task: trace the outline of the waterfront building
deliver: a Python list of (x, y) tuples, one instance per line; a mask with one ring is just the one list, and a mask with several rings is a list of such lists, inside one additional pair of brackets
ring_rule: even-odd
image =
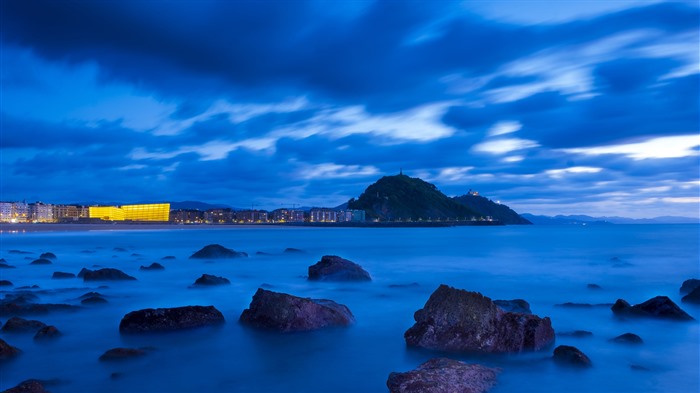
[(53, 212), (54, 220), (58, 222), (67, 222), (78, 221), (81, 219), (89, 218), (89, 208), (84, 206), (76, 205), (53, 205)]
[(234, 222), (235, 214), (232, 209), (228, 208), (217, 208), (215, 209), (210, 209), (204, 212), (204, 219), (206, 223), (221, 224), (229, 224)]
[(53, 207), (51, 204), (45, 204), (41, 202), (36, 202), (28, 205), (29, 209), (29, 221), (34, 222), (39, 222), (43, 223), (50, 222), (54, 222)]
[(29, 219), (29, 205), (25, 202), (0, 202), (0, 221), (5, 222), (14, 222), (12, 223), (27, 222)]
[(170, 203), (160, 203), (158, 204), (143, 204), (115, 206), (89, 206), (89, 217), (110, 221), (127, 221), (150, 222), (169, 222), (170, 207)]
[(309, 213), (310, 218), (310, 222), (338, 222), (338, 212), (335, 210), (327, 208), (312, 208)]
[(267, 211), (259, 210), (242, 210), (235, 213), (236, 218), (236, 222), (241, 223), (266, 223), (268, 220), (268, 215)]
[(271, 218), (273, 222), (304, 222), (304, 213), (302, 210), (282, 209), (277, 209), (271, 212)]
[(205, 212), (195, 209), (178, 209), (170, 212), (170, 220), (175, 223), (182, 224), (199, 224), (205, 222)]
[(342, 210), (337, 212), (337, 218), (338, 222), (365, 222), (365, 210)]

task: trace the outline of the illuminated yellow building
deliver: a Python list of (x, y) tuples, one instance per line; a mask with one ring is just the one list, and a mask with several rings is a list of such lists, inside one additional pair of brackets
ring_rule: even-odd
[(145, 221), (166, 222), (169, 220), (170, 206), (169, 202), (159, 204), (150, 204), (128, 205), (124, 205), (120, 207), (112, 206), (93, 206), (89, 207), (89, 217), (103, 220), (114, 221)]

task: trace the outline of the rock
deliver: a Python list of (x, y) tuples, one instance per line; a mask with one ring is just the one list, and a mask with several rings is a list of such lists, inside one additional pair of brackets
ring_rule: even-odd
[(12, 286), (14, 285), (11, 281), (7, 280), (0, 280), (0, 286)]
[(700, 279), (689, 279), (685, 281), (684, 281), (681, 286), (680, 291), (681, 294), (685, 294), (689, 293), (700, 286)]
[(32, 303), (38, 300), (39, 298), (38, 296), (32, 293), (27, 292), (25, 293), (10, 293), (6, 294), (2, 301), (0, 303), (14, 303), (23, 304)]
[(672, 300), (665, 296), (657, 296), (642, 303), (632, 306), (623, 299), (618, 299), (611, 309), (615, 315), (649, 317), (683, 321), (694, 320), (694, 318), (688, 314), (675, 304)]
[(336, 326), (347, 326), (354, 323), (354, 317), (348, 307), (330, 300), (303, 298), (283, 293), (274, 292), (259, 288), (253, 297), (248, 309), (244, 310), (240, 317), (241, 322), (254, 327), (276, 330), (282, 332), (307, 331)]
[(642, 344), (643, 340), (638, 335), (631, 333), (626, 333), (611, 339), (609, 341), (618, 343), (631, 344)]
[(303, 250), (294, 248), (287, 248), (282, 252), (287, 253), (306, 253)]
[(4, 263), (3, 264), (7, 262), (4, 258), (0, 258), (0, 263)]
[(104, 281), (127, 280), (136, 280), (136, 278), (132, 277), (117, 269), (111, 268), (104, 268), (93, 271), (89, 270), (84, 273), (83, 278), (84, 281)]
[(136, 253), (133, 253), (132, 252), (131, 257), (141, 257), (144, 255)]
[(142, 349), (130, 348), (115, 348), (108, 350), (98, 358), (101, 361), (119, 361), (131, 359), (138, 357), (144, 356), (146, 353), (146, 351)]
[(590, 289), (602, 289), (602, 287), (600, 285), (592, 283), (588, 283), (590, 284), (587, 284), (587, 288)]
[(579, 338), (588, 337), (593, 335), (593, 333), (589, 331), (581, 330), (574, 330), (576, 331), (556, 333), (558, 334), (557, 335), (563, 336), (567, 336)]
[(4, 263), (0, 263), (0, 268), (6, 269), (11, 268), (15, 268), (17, 267)]
[(113, 250), (115, 252), (128, 252), (128, 250), (122, 247), (114, 247)]
[(505, 311), (520, 313), (531, 314), (530, 306), (528, 302), (522, 299), (515, 299), (511, 300), (494, 300), (493, 302), (498, 306)]
[(13, 249), (8, 251), (11, 254), (18, 254), (22, 255), (31, 254), (33, 253), (31, 252), (20, 250)]
[(328, 255), (322, 257), (321, 261), (317, 262), (315, 265), (309, 266), (308, 270), (309, 280), (332, 281), (371, 281), (371, 277), (368, 272), (364, 270), (361, 266), (355, 263), (337, 256)]
[(463, 362), (446, 358), (429, 359), (415, 370), (401, 373), (393, 372), (389, 375), (387, 383), (390, 393), (479, 393), (488, 392), (496, 383), (497, 369), (488, 368), (477, 364), (467, 364)]
[(80, 299), (84, 299), (92, 297), (102, 297), (103, 295), (97, 292), (95, 292), (91, 291), (84, 294), (77, 298)]
[(40, 259), (36, 259), (31, 262), (30, 265), (47, 265), (52, 264), (52, 261), (48, 259), (42, 258), (38, 258)]
[(688, 294), (681, 299), (683, 303), (684, 302), (698, 304), (700, 304), (700, 286), (694, 289)]
[(45, 314), (54, 311), (72, 311), (79, 310), (81, 307), (67, 304), (28, 304), (12, 302), (6, 302), (4, 301), (0, 303), (0, 316), (5, 315), (14, 315), (37, 314)]
[(12, 388), (6, 390), (1, 393), (51, 393), (45, 389), (43, 384), (41, 381), (30, 379), (32, 380), (27, 380), (22, 382), (16, 386)]
[(147, 266), (140, 266), (139, 270), (153, 271), (156, 270), (164, 270), (165, 268), (164, 266), (156, 262), (153, 262), (151, 265)]
[(225, 278), (207, 274), (203, 274), (202, 276), (195, 281), (194, 285), (198, 286), (202, 286), (223, 285), (230, 284), (229, 280)]
[(63, 272), (54, 272), (52, 276), (52, 279), (61, 279), (74, 278), (77, 276), (73, 273)]
[(565, 303), (556, 304), (555, 306), (559, 307), (574, 308), (592, 308), (593, 306), (592, 304), (584, 303), (565, 302)]
[(260, 256), (268, 256), (273, 254), (271, 254), (266, 252), (258, 251), (254, 254)]
[(556, 363), (561, 365), (585, 368), (592, 366), (592, 362), (585, 354), (575, 347), (571, 346), (561, 345), (556, 347), (553, 354), (553, 358)]
[(140, 333), (172, 331), (221, 324), (225, 322), (223, 314), (213, 306), (183, 306), (185, 307), (149, 309), (144, 309), (130, 312), (123, 317), (120, 323), (119, 327), (120, 333)]
[(107, 300), (100, 296), (92, 296), (81, 300), (81, 304), (86, 305), (107, 304), (108, 302)]
[(9, 359), (19, 354), (21, 351), (17, 348), (10, 345), (2, 339), (0, 337), (0, 361), (4, 360)]
[(401, 284), (391, 284), (387, 286), (390, 288), (408, 288), (419, 287), (420, 285), (420, 284), (416, 282), (411, 282), (413, 283)]
[(423, 308), (414, 313), (415, 324), (405, 332), (404, 337), (408, 345), (443, 351), (458, 351), (492, 353), (515, 352), (530, 350), (538, 350), (551, 344), (554, 340), (554, 334), (549, 317), (541, 318), (535, 315), (507, 312), (501, 309), (488, 298), (479, 293), (456, 289), (445, 285), (441, 285), (430, 297)]
[(232, 258), (247, 257), (248, 255), (243, 252), (238, 252), (234, 250), (226, 248), (218, 244), (211, 244), (204, 247), (190, 256), (189, 259), (225, 259)]
[(631, 364), (630, 367), (630, 369), (637, 371), (650, 371), (650, 369), (644, 366), (639, 365), (635, 364)]
[(40, 321), (36, 320), (28, 320), (18, 317), (13, 317), (6, 321), (5, 325), (0, 329), (4, 332), (19, 333), (35, 333), (40, 329), (47, 326), (46, 324)]
[(92, 272), (92, 270), (86, 268), (82, 268), (78, 274), (77, 275), (78, 278), (83, 278), (86, 273), (88, 272)]
[(174, 260), (177, 258), (174, 256), (165, 256), (160, 259), (162, 260)]
[(54, 253), (50, 252), (45, 252), (47, 253), (43, 253), (38, 257), (41, 258), (45, 259), (56, 260), (57, 258), (57, 257)]
[(50, 326), (45, 326), (38, 330), (33, 338), (33, 339), (38, 341), (41, 340), (53, 339), (57, 338), (63, 334), (53, 325), (48, 325)]

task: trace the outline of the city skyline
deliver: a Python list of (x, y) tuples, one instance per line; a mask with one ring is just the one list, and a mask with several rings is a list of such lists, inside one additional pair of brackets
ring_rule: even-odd
[(449, 196), (464, 195), (470, 188), (523, 214), (646, 217), (669, 216), (700, 217), (700, 60), (700, 9), (696, 1), (655, 1), (629, 0), (610, 2), (573, 1), (569, 2), (372, 2), (273, 1), (267, 2), (96, 2), (2, 1), (0, 157), (0, 200), (52, 201), (56, 203), (97, 202), (197, 201), (271, 210), (292, 204), (333, 207), (359, 195), (381, 176), (403, 173), (429, 181)]

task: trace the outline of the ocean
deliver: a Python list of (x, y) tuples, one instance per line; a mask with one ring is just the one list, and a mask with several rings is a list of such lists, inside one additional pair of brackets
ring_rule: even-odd
[[(49, 342), (35, 342), (30, 334), (0, 332), (1, 338), (24, 351), (17, 358), (0, 363), (0, 391), (29, 378), (47, 380), (46, 388), (55, 393), (72, 392), (385, 392), (389, 372), (411, 370), (432, 357), (444, 356), (501, 369), (494, 392), (700, 392), (700, 323), (644, 319), (623, 319), (613, 316), (609, 306), (621, 297), (634, 305), (657, 295), (667, 295), (693, 317), (700, 320), (700, 306), (682, 303), (679, 288), (685, 279), (700, 278), (700, 225), (602, 225), (594, 226), (514, 226), (425, 228), (326, 228), (247, 226), (231, 228), (175, 226), (165, 230), (136, 230), (0, 233), (0, 256), (17, 269), (0, 269), (0, 279), (12, 281), (14, 287), (1, 287), (0, 296), (17, 291), (15, 287), (36, 285), (40, 302), (80, 304), (78, 297), (89, 291), (101, 292), (109, 302), (73, 312), (58, 311), (29, 317), (57, 327), (64, 335)], [(535, 315), (550, 317), (557, 336), (555, 345), (542, 351), (505, 355), (485, 355), (442, 353), (406, 347), (403, 334), (414, 323), (413, 315), (440, 284), (478, 292), (493, 299), (526, 299)], [(297, 296), (330, 299), (349, 306), (357, 322), (350, 327), (289, 334), (256, 330), (238, 323), (238, 318), (259, 286)], [(143, 308), (174, 307), (189, 305), (213, 305), (223, 313), (227, 323), (217, 327), (154, 335), (119, 335), (118, 324), (126, 313)], [(373, 276), (372, 282), (354, 283), (311, 282), (306, 279), (308, 267), (325, 255), (337, 255), (362, 265)], [(51, 279), (53, 271), (78, 273), (81, 268), (97, 266), (117, 268), (139, 280), (127, 282), (84, 282), (80, 279)], [(562, 368), (551, 361), (553, 347), (564, 344), (578, 347), (593, 361), (593, 368), (583, 370)], [(196, 250), (214, 243), (250, 254), (249, 258), (209, 261), (187, 259)], [(113, 347), (149, 347), (146, 356), (119, 362), (98, 362), (98, 357)], [(195, 280), (204, 273), (227, 277), (232, 285), (191, 289)], [(645, 340), (642, 345), (621, 345), (608, 340), (629, 331)], [(54, 252), (58, 258), (52, 265), (37, 266), (28, 264), (44, 252)], [(140, 271), (138, 266), (163, 263), (165, 271)], [(558, 334), (583, 329), (594, 334), (579, 338)], [(588, 303), (591, 307), (560, 307), (565, 302)], [(304, 253), (283, 253), (289, 247), (300, 249)], [(602, 289), (589, 289), (586, 284), (598, 284)], [(32, 254), (17, 254), (9, 250), (22, 250)]]

